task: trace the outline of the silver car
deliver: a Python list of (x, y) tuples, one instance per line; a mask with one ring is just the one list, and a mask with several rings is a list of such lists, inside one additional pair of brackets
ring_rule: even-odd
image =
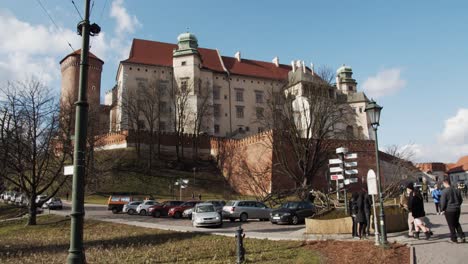
[(262, 221), (268, 221), (270, 216), (271, 209), (269, 208), (263, 203), (251, 200), (236, 200), (230, 201), (223, 207), (223, 217), (229, 219), (232, 223), (238, 218), (241, 222), (245, 222), (249, 219), (258, 219)]
[(210, 203), (200, 203), (195, 206), (193, 211), (192, 214), (192, 223), (194, 227), (207, 226), (214, 226), (221, 227), (223, 223), (223, 219), (221, 214), (216, 209), (214, 205)]
[(124, 205), (123, 208), (123, 213), (126, 213), (130, 215), (136, 214), (137, 207), (142, 203), (144, 202), (142, 201), (132, 201), (134, 202), (129, 202), (129, 203)]

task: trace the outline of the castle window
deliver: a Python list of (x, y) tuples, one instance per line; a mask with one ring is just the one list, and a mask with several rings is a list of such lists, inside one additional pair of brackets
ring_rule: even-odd
[(255, 91), (256, 104), (257, 103), (262, 103), (264, 102), (263, 97), (263, 92), (261, 91)]
[(347, 139), (353, 139), (354, 137), (353, 126), (347, 126), (346, 129), (346, 135)]
[(227, 95), (224, 95), (224, 99), (227, 100), (228, 99)]
[(241, 102), (245, 101), (243, 99), (243, 90), (241, 89), (236, 89), (236, 101)]
[(187, 91), (188, 87), (188, 78), (181, 78), (180, 84), (180, 88), (182, 92), (183, 92)]
[(137, 71), (140, 71), (140, 68), (137, 68)]
[(263, 119), (264, 117), (264, 109), (260, 107), (257, 107), (256, 110), (256, 115), (257, 119)]
[(220, 126), (217, 124), (215, 124), (214, 127), (214, 133), (217, 134), (218, 134), (220, 130)]
[(165, 131), (166, 129), (166, 123), (162, 121), (160, 122), (159, 123), (159, 131)]
[(258, 133), (262, 133), (264, 130), (264, 128), (262, 127), (258, 127)]
[(363, 113), (363, 108), (361, 107), (359, 107), (359, 113)]
[(221, 116), (221, 105), (219, 104), (214, 104), (213, 107), (213, 114), (216, 118), (217, 117)]
[(237, 118), (244, 118), (244, 106), (236, 106), (236, 114)]
[(350, 91), (353, 91), (353, 86), (348, 86), (348, 90)]
[(167, 102), (163, 101), (161, 102), (160, 103), (160, 112), (163, 113), (167, 113), (168, 111)]
[(239, 127), (238, 130), (239, 133), (241, 134), (245, 133), (243, 128), (241, 127)]
[(219, 86), (215, 86), (214, 88), (213, 86), (213, 99), (215, 100), (219, 100), (220, 98), (220, 88)]
[(181, 66), (185, 66), (186, 65), (186, 61), (182, 61), (181, 64)]
[(245, 128), (245, 132), (246, 130), (247, 132), (251, 130), (250, 129), (248, 126)]

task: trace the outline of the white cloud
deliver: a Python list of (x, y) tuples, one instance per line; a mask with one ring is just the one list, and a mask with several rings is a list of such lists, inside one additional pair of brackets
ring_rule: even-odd
[(433, 143), (424, 145), (416, 144), (408, 145), (414, 154), (414, 161), (419, 162), (438, 162), (453, 163), (457, 161), (460, 157), (468, 155), (468, 109), (462, 108), (452, 117), (448, 118), (445, 122), (445, 125), (442, 132), (438, 135), (436, 135), (437, 139)]
[(455, 116), (451, 117), (445, 121), (445, 126), (443, 131), (439, 138), (442, 143), (450, 145), (468, 145), (468, 109), (462, 109), (464, 108), (458, 110), (457, 114)]
[(395, 93), (406, 86), (406, 80), (401, 79), (401, 69), (397, 68), (393, 68), (389, 69), (385, 69), (377, 73), (376, 76), (369, 77), (363, 84), (363, 88), (367, 95), (370, 97), (376, 98)]
[(110, 11), (110, 16), (115, 19), (117, 24), (115, 30), (115, 31), (119, 36), (124, 34), (125, 33), (133, 33), (137, 27), (140, 27), (141, 25), (136, 16), (130, 16), (123, 4), (124, 0), (115, 0), (112, 4)]

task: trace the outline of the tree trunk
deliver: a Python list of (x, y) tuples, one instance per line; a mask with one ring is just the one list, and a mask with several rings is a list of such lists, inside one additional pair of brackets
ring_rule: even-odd
[(28, 226), (35, 225), (37, 224), (36, 220), (37, 216), (37, 206), (35, 202), (36, 196), (34, 195), (32, 195), (31, 199), (30, 197), (29, 208), (28, 222), (27, 224)]

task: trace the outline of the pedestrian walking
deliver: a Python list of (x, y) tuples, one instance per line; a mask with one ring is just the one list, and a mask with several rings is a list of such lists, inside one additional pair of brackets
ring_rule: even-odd
[(66, 199), (68, 202), (69, 198), (69, 192), (67, 192), (66, 195)]
[(428, 185), (426, 180), (424, 179), (422, 184), (421, 186), (422, 196), (424, 200), (424, 201), (428, 202)]
[(461, 205), (463, 201), (461, 194), (457, 189), (451, 186), (449, 181), (450, 180), (446, 179), (442, 182), (445, 188), (442, 192), (440, 203), (441, 210), (445, 215), (446, 220), (450, 231), (450, 241), (457, 243), (457, 234), (461, 243), (466, 243), (465, 236), (459, 221), (461, 210)]
[(371, 220), (370, 222), (371, 217), (372, 205), (372, 200), (368, 193), (366, 192), (364, 192), (364, 209), (366, 221), (365, 235), (368, 236), (366, 237), (370, 236), (370, 232)]
[(366, 232), (365, 234), (367, 224), (366, 213), (365, 214), (366, 208), (365, 210), (366, 204), (366, 195), (364, 192), (360, 192), (357, 201), (357, 210), (356, 221), (358, 224), (358, 235), (359, 239), (365, 238), (367, 237)]
[(201, 202), (202, 197), (201, 193), (200, 195), (199, 193), (198, 198)]
[(420, 231), (423, 231), (426, 239), (429, 239), (432, 234), (430, 230), (425, 224), (424, 198), (420, 191), (417, 189), (413, 191), (413, 195), (411, 201), (411, 209), (412, 215), (414, 219), (414, 227), (415, 229), (414, 234), (414, 238), (419, 239), (419, 235)]
[(432, 192), (431, 196), (432, 196), (435, 206), (437, 215), (439, 215), (441, 211), (440, 208), (440, 204), (441, 192), (438, 187), (438, 184), (435, 184), (434, 189)]
[(408, 217), (407, 221), (408, 225), (408, 237), (413, 237), (414, 235), (414, 219), (412, 215), (411, 208), (410, 208), (412, 196), (413, 196), (414, 184), (411, 182), (407, 184), (405, 192), (401, 195), (400, 202), (400, 206), (402, 206), (408, 213)]
[(352, 218), (352, 237), (354, 238), (358, 238), (358, 223), (356, 220), (356, 219), (358, 212), (358, 203), (359, 193), (357, 192), (355, 192), (353, 193), (348, 205), (348, 211)]

